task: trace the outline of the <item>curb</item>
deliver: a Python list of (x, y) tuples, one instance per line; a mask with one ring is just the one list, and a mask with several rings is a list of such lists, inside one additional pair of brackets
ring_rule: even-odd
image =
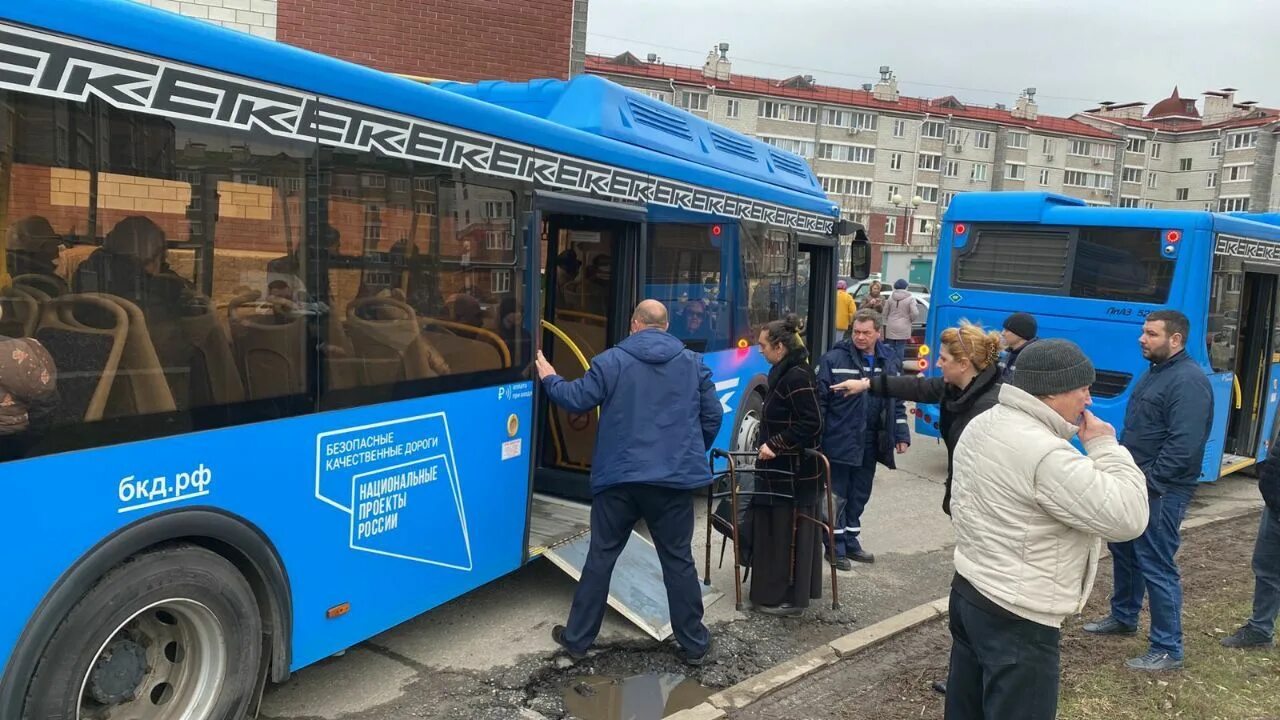
[(701, 705), (666, 716), (669, 720), (719, 720), (727, 716), (728, 711), (742, 709), (779, 690), (843, 659), (879, 644), (899, 634), (924, 623), (946, 615), (949, 595), (918, 606), (899, 614), (842, 636), (712, 695)]
[[(844, 659), (873, 647), (895, 636), (930, 621), (948, 615), (949, 594), (936, 600), (925, 603), (886, 619), (842, 636), (712, 695), (700, 705), (665, 716), (669, 720), (721, 720), (727, 717), (729, 711), (740, 710), (767, 696)], [(1238, 512), (1187, 519), (1180, 528), (1186, 530), (1237, 518), (1256, 511), (1258, 507), (1249, 507)], [(1102, 557), (1109, 556), (1104, 544)]]

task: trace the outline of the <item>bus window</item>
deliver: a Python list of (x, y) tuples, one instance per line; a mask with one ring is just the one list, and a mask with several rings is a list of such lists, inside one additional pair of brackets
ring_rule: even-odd
[(955, 283), (956, 287), (987, 287), (1009, 292), (1025, 292), (1159, 304), (1167, 300), (1175, 262), (1162, 256), (1159, 232), (1153, 229), (1123, 228), (1080, 228), (1075, 230), (1062, 228), (978, 227), (973, 230), (973, 239), (956, 258)]
[(1240, 323), (1240, 310), (1244, 273), (1243, 260), (1222, 255), (1214, 255), (1212, 280), (1210, 292), (1206, 338), (1210, 363), (1215, 372), (1235, 372), (1236, 354)]
[(507, 368), (528, 363), (529, 343), (523, 328), (523, 288), (516, 260), (515, 221), (518, 201), (513, 191), (455, 181), (449, 172), (370, 153), (325, 149), (321, 151), (321, 177), (331, 179), (326, 206), (328, 231), (332, 234), (325, 259), (327, 291), (323, 361), (325, 407), (377, 402), (420, 392), (397, 387), (402, 383)]
[(792, 260), (795, 254), (793, 237), (786, 231), (770, 229), (759, 223), (746, 222), (741, 225), (741, 248), (740, 252), (742, 285), (738, 296), (745, 301), (744, 311), (749, 330), (738, 330), (737, 335), (750, 334), (767, 322), (780, 318), (796, 310), (796, 285), (795, 270)]
[(722, 254), (720, 236), (714, 235), (710, 225), (649, 224), (647, 275), (645, 282), (645, 296), (662, 301), (670, 312), (670, 331), (695, 351), (708, 352), (729, 347), (729, 312), (722, 300), (721, 271)]

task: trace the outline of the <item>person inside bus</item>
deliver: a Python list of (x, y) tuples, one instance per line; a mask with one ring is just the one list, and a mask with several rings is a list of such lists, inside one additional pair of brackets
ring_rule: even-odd
[(293, 301), (295, 298), (292, 288), (288, 282), (280, 279), (276, 279), (271, 281), (268, 285), (268, 296), (274, 298), (284, 300)]
[(895, 470), (894, 451), (905, 454), (911, 441), (904, 402), (873, 395), (842, 395), (830, 391), (837, 378), (853, 377), (870, 379), (879, 376), (897, 376), (902, 374), (901, 360), (880, 338), (881, 317), (876, 313), (863, 309), (854, 315), (848, 328), (851, 338), (838, 343), (820, 358), (817, 379), (819, 403), (823, 413), (822, 449), (831, 463), (832, 489), (835, 496), (834, 562), (839, 570), (852, 570), (851, 561), (874, 563), (874, 555), (864, 550), (860, 542), (861, 516), (870, 498), (877, 463)]
[(714, 337), (709, 318), (707, 304), (702, 299), (694, 299), (686, 303), (680, 315), (681, 328), (677, 334), (685, 343), (686, 347), (697, 352), (706, 352), (713, 349), (712, 344)]
[[(1280, 613), (1280, 453), (1270, 455), (1258, 466), (1259, 488), (1264, 504), (1252, 559), (1252, 568), (1255, 578), (1251, 618), (1232, 635), (1222, 638), (1220, 642), (1225, 647), (1236, 649), (1252, 648), (1267, 649), (1274, 647), (1276, 622)], [(1273, 440), (1271, 448), (1277, 447)]]
[(1185, 662), (1181, 621), (1182, 593), (1180, 572), (1175, 559), (1181, 541), (1180, 527), (1198, 484), (1214, 416), (1212, 388), (1203, 369), (1185, 350), (1190, 333), (1190, 321), (1181, 311), (1165, 309), (1148, 314), (1138, 341), (1144, 358), (1152, 364), (1134, 385), (1127, 405), (1121, 442), (1145, 473), (1150, 505), (1150, 524), (1141, 536), (1129, 542), (1111, 544), (1114, 580), (1110, 614), (1083, 627), (1086, 632), (1098, 635), (1135, 635), (1144, 597), (1149, 598), (1150, 624), (1148, 653), (1125, 662), (1128, 668), (1146, 671), (1179, 670)]
[(67, 291), (67, 283), (57, 272), (63, 242), (46, 218), (35, 214), (13, 223), (9, 228), (6, 249), (7, 268), (10, 276), (14, 278), (24, 275), (36, 275), (47, 280), (51, 289), (57, 289), (59, 295)]
[(54, 360), (41, 343), (31, 338), (16, 338), (0, 337), (0, 438), (22, 434), (39, 421), (33, 418), (33, 414), (44, 408), (56, 388), (57, 372)]
[(793, 521), (796, 512), (818, 518), (819, 493), (824, 477), (819, 461), (804, 452), (819, 447), (823, 426), (815, 379), (801, 335), (802, 323), (794, 313), (782, 319), (767, 323), (758, 335), (758, 349), (772, 367), (768, 375), (760, 435), (764, 439), (758, 450), (757, 469), (777, 471), (755, 475), (755, 493), (766, 493), (752, 496), (748, 512), (751, 578), (749, 597), (756, 611), (770, 615), (792, 617), (802, 615), (812, 599), (821, 598), (823, 545), (817, 524), (801, 520), (802, 526), (796, 527)]
[(485, 313), (479, 300), (469, 293), (458, 293), (451, 298), (452, 312), (451, 321), (478, 328), (484, 326)]
[(712, 483), (707, 458), (724, 416), (710, 372), (699, 355), (686, 349), (670, 332), (667, 308), (658, 300), (646, 299), (635, 308), (628, 337), (595, 357), (584, 378), (565, 381), (539, 351), (536, 358), (537, 372), (550, 401), (573, 412), (584, 413), (599, 406), (600, 418), (591, 469), (590, 546), (566, 625), (554, 625), (551, 638), (575, 659), (581, 659), (596, 639), (605, 615), (612, 571), (641, 517), (646, 521), (661, 565), (671, 621), (682, 660), (691, 665), (703, 665), (711, 654), (711, 635), (704, 624), (701, 587), (692, 555), (694, 491)]
[(1002, 336), (1006, 350), (1000, 362), (1003, 383), (1011, 382), (1017, 360), (1022, 351), (1037, 340), (1038, 325), (1034, 316), (1024, 312), (1017, 312), (1007, 317), (1004, 322)]

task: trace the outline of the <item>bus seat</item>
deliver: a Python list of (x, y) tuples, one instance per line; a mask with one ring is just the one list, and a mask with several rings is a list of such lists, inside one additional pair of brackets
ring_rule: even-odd
[(22, 286), (36, 289), (50, 297), (58, 297), (66, 293), (68, 289), (65, 283), (60, 277), (35, 273), (28, 273), (13, 277), (14, 286)]
[(4, 306), (0, 316), (0, 335), (13, 338), (32, 337), (39, 320), (40, 306), (38, 298), (25, 288), (14, 285), (0, 292), (0, 301)]
[(235, 360), (243, 379), (246, 396), (251, 399), (259, 399), (306, 393), (306, 317), (296, 312), (296, 306), (288, 300), (273, 298), (264, 303), (255, 303), (255, 293), (234, 298), (228, 305), (228, 310)]
[(354, 349), (343, 325), (342, 316), (338, 313), (329, 312), (326, 317), (326, 324), (328, 335), (324, 350), (326, 387), (330, 390), (338, 390), (359, 387), (361, 383), (361, 360), (356, 357)]
[(501, 337), (491, 330), (460, 323), (433, 318), (423, 318), (423, 336), (437, 348), (451, 368), (465, 368), (469, 371), (506, 368), (512, 364), (510, 351)]
[[(429, 378), (450, 373), (449, 365), (440, 354), (422, 335), (415, 311), (407, 304), (389, 297), (368, 297), (355, 300), (348, 305), (346, 311), (346, 330), (357, 358), (361, 361), (362, 378), (364, 385), (381, 385), (406, 380)], [(360, 317), (359, 310), (369, 317)]]
[(184, 318), (180, 321), (187, 340), (193, 348), (191, 383), (191, 405), (196, 406), (228, 404), (243, 401), (245, 397), (244, 385), (227, 335), (224, 331), (214, 307), (210, 305), (205, 313)]
[(113, 385), (104, 417), (117, 417), (176, 411), (177, 407), (170, 379), (166, 376), (171, 373), (180, 376), (175, 382), (185, 383), (189, 374), (182, 368), (165, 368), (161, 363), (144, 314), (140, 307), (132, 301), (115, 295), (100, 294), (121, 307), (128, 317), (126, 340), (119, 367), (117, 380)]
[[(43, 305), (36, 338), (50, 353), (57, 367), (59, 404), (55, 416), (55, 425), (97, 421), (103, 418), (127, 340), (129, 319), (124, 309), (104, 296), (94, 293), (58, 296)], [(95, 317), (106, 318), (108, 327), (90, 327), (74, 317), (76, 308), (93, 308)]]

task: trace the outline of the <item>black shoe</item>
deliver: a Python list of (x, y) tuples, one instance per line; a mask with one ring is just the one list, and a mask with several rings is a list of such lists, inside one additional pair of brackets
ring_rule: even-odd
[(852, 571), (852, 564), (847, 557), (838, 557), (832, 564), (840, 571)]
[(1246, 625), (1240, 628), (1232, 635), (1222, 638), (1220, 642), (1222, 646), (1235, 649), (1257, 648), (1262, 649), (1268, 649), (1274, 647), (1274, 638), (1270, 637), (1250, 626)]
[(568, 655), (574, 660), (582, 660), (587, 656), (586, 652), (580, 652), (572, 650), (563, 638), (563, 634), (566, 628), (562, 625), (555, 625), (552, 629), (551, 634), (553, 641), (563, 648)]
[(707, 648), (699, 656), (690, 656), (687, 650), (681, 646), (677, 648), (676, 654), (681, 661), (690, 666), (697, 667), (702, 666), (713, 659), (712, 653), (714, 648), (714, 641), (709, 639)]
[(789, 603), (784, 603), (776, 606), (758, 605), (754, 608), (759, 612), (763, 614), (779, 617), (797, 617), (803, 614), (805, 608), (796, 607)]
[(860, 548), (858, 548), (848, 555), (849, 559), (860, 563), (871, 564), (875, 562), (875, 555)]
[(1110, 615), (1105, 618), (1085, 624), (1082, 629), (1087, 633), (1099, 635), (1131, 635), (1135, 634), (1137, 630), (1136, 626), (1129, 626), (1122, 623)]
[(933, 690), (941, 694), (945, 695), (947, 691), (947, 680), (940, 680), (938, 681), (934, 681), (931, 686)]

